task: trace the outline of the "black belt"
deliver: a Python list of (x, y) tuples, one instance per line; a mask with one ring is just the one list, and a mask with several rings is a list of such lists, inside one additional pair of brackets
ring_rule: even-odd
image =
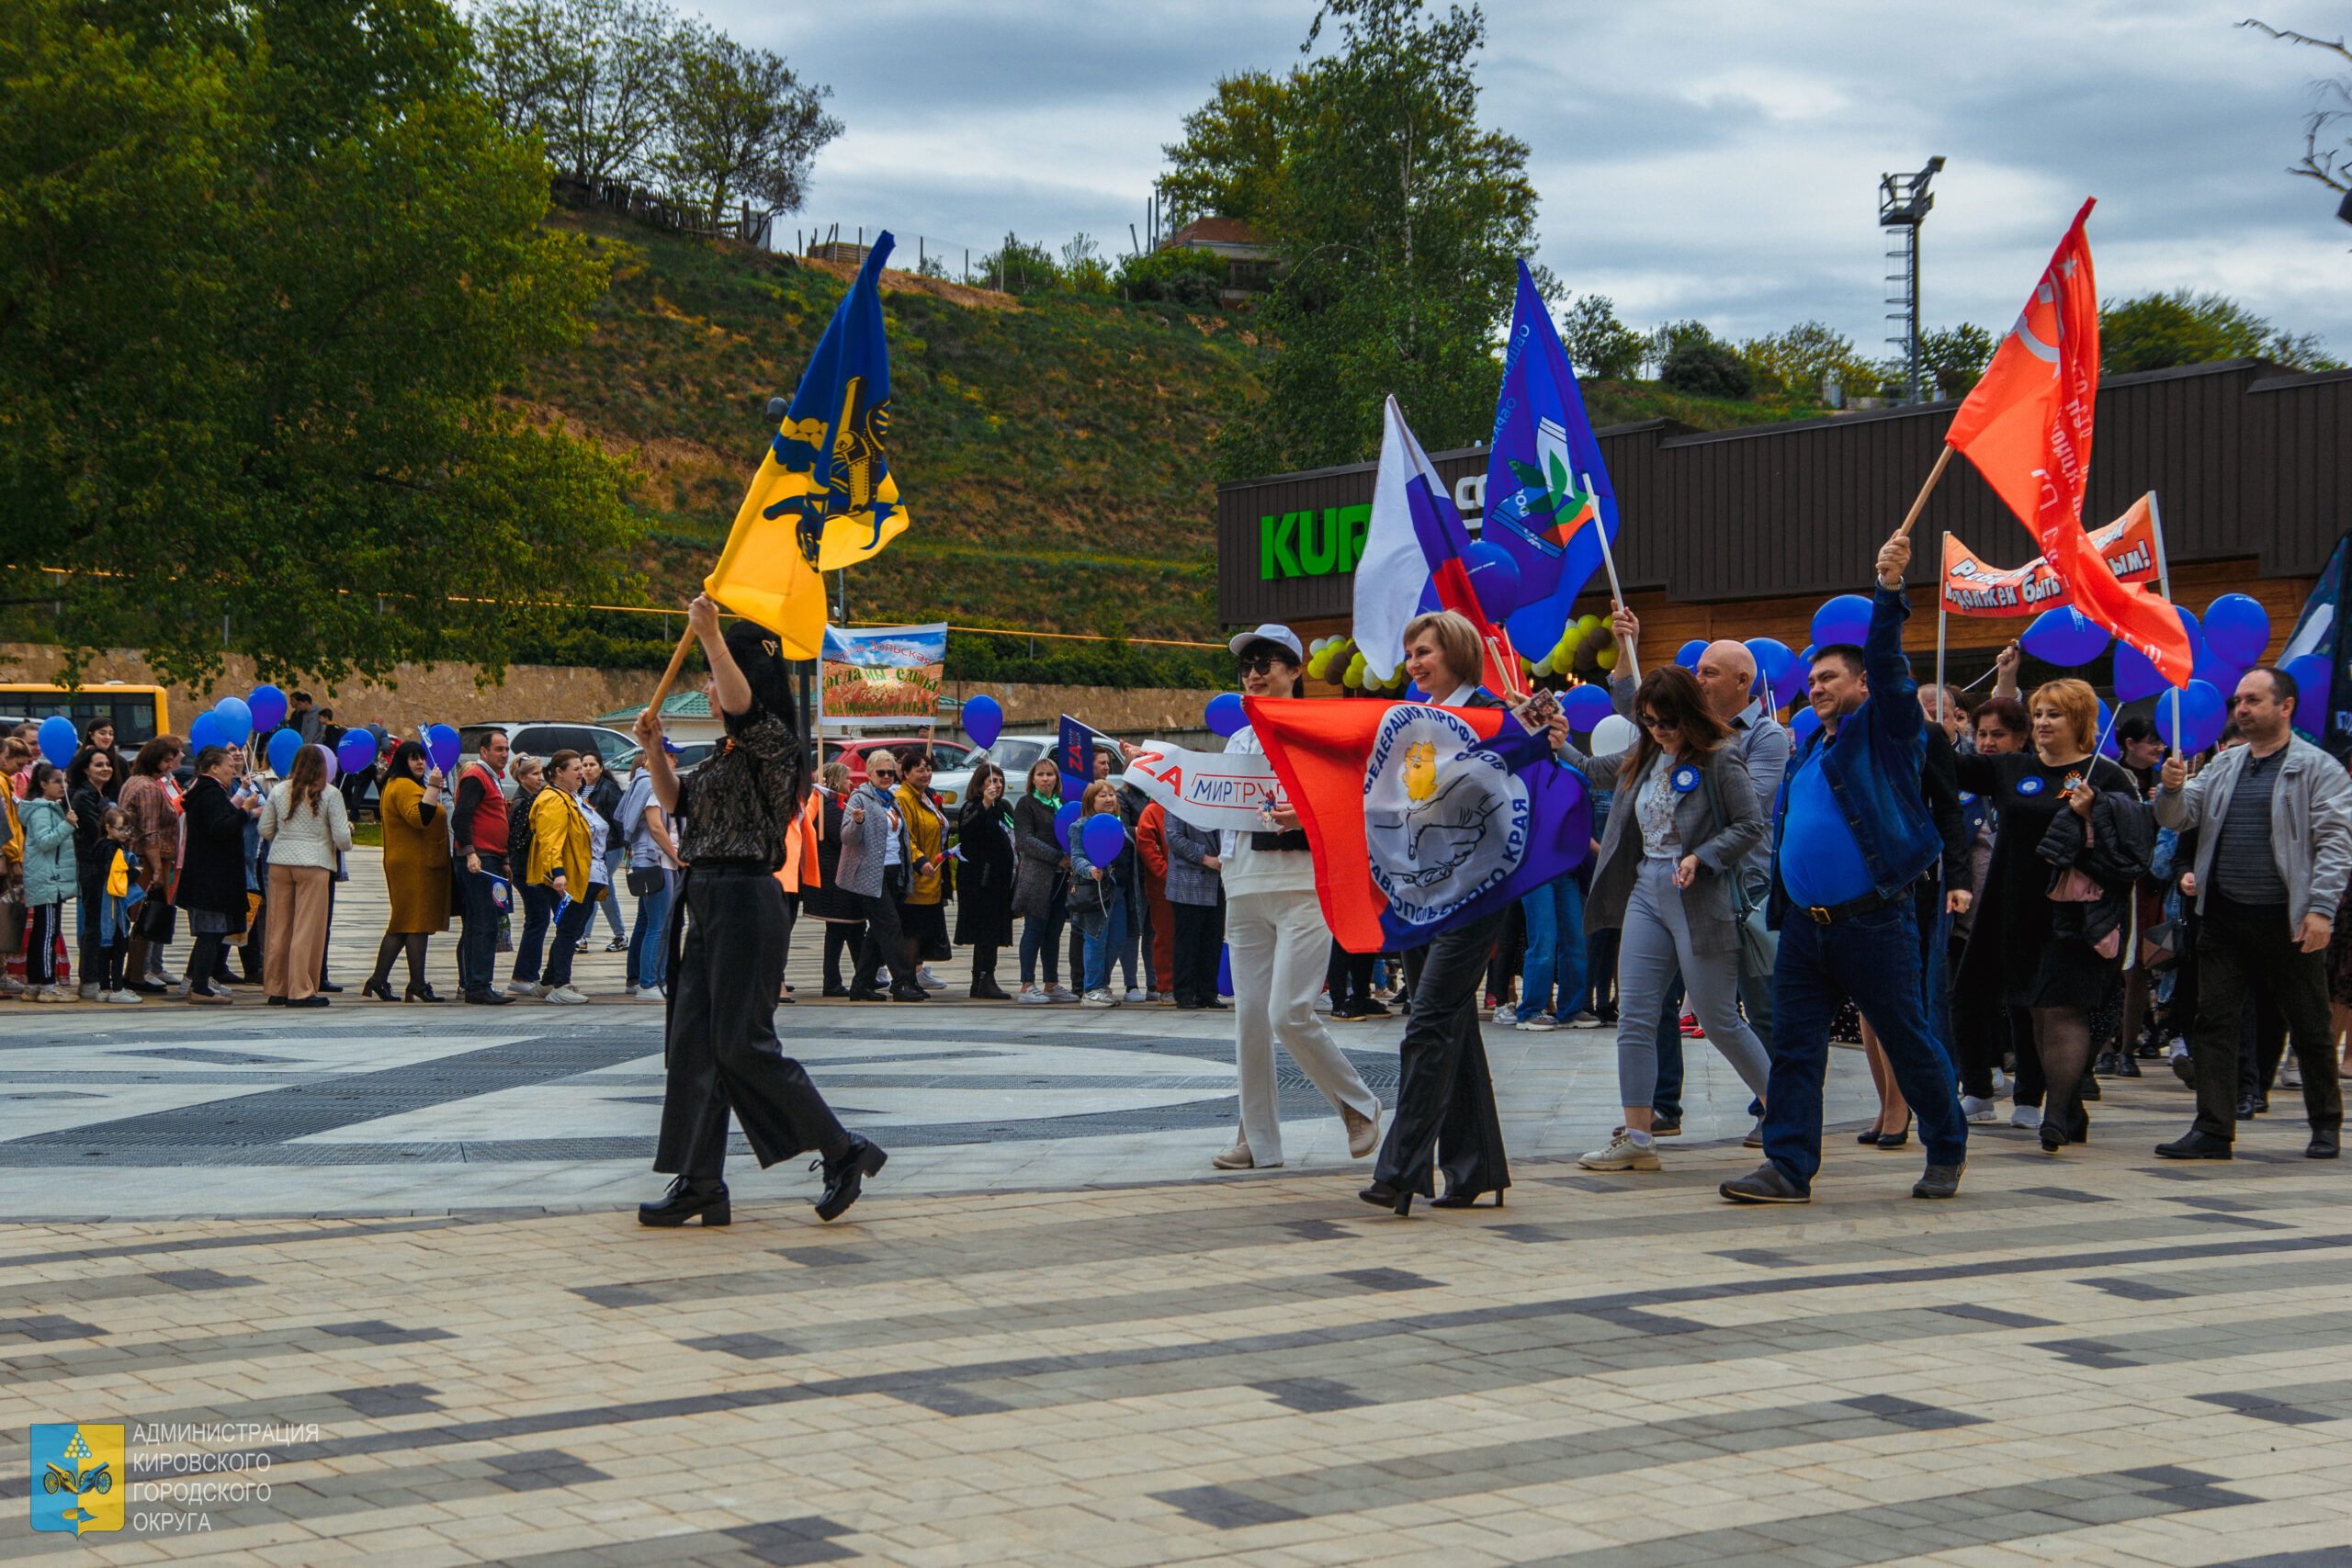
[(1876, 893), (1830, 907), (1799, 906), (1800, 910), (1818, 925), (1828, 926), (1912, 898), (1916, 879), (1914, 883), (1905, 885), (1891, 893), (1882, 894)]

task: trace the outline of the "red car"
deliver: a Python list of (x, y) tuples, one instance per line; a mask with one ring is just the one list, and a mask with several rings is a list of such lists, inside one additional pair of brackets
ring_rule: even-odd
[(854, 786), (866, 782), (866, 756), (875, 750), (888, 750), (903, 762), (910, 754), (928, 747), (935, 773), (964, 770), (977, 754), (976, 749), (958, 741), (930, 739), (917, 736), (895, 737), (863, 737), (850, 740), (827, 739), (823, 742), (822, 761), (841, 761), (849, 766)]

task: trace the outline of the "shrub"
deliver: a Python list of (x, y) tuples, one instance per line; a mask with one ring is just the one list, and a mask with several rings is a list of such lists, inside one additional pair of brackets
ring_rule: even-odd
[(1690, 396), (1738, 400), (1749, 396), (1754, 383), (1749, 368), (1736, 351), (1719, 343), (1688, 343), (1671, 351), (1665, 358), (1660, 379), (1669, 389)]

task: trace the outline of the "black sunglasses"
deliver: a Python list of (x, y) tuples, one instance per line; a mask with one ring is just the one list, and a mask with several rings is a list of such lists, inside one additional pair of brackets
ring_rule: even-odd
[(1661, 718), (1654, 715), (1645, 715), (1640, 717), (1639, 721), (1644, 728), (1653, 730), (1670, 730), (1677, 727), (1674, 722)]
[(1239, 671), (1243, 676), (1270, 674), (1278, 667), (1286, 669), (1291, 667), (1289, 660), (1272, 657), (1261, 657), (1254, 659), (1241, 660), (1238, 665)]

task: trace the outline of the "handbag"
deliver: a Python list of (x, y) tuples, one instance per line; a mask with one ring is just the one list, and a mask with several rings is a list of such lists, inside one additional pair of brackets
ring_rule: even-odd
[[(1727, 873), (1733, 897), (1735, 923), (1739, 932), (1740, 975), (1749, 978), (1768, 978), (1773, 974), (1777, 961), (1778, 934), (1768, 927), (1765, 912), (1766, 897), (1752, 894), (1747, 885), (1747, 869), (1736, 863)], [(1719, 830), (1725, 821), (1713, 758), (1702, 772), (1707, 786), (1710, 807)], [(1768, 878), (1763, 885), (1769, 896)]]
[(662, 890), (666, 883), (666, 871), (661, 866), (633, 867), (627, 870), (627, 888), (632, 895), (640, 897), (651, 896)]

